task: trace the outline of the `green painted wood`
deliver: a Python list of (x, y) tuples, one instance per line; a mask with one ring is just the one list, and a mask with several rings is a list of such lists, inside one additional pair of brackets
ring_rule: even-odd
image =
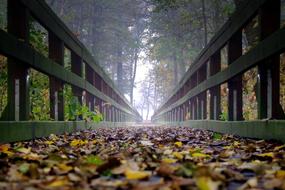
[(66, 133), (72, 133), (77, 131), (86, 130), (93, 130), (99, 127), (127, 127), (132, 126), (136, 123), (132, 122), (104, 122), (98, 123), (79, 121), (74, 122), (64, 121), (44, 121), (34, 122), (24, 121), (18, 122), (12, 121), (8, 122), (0, 122), (0, 143), (4, 143), (22, 141), (35, 139), (43, 137), (47, 137), (51, 134), (56, 134), (58, 135)]
[(124, 101), (131, 109), (135, 110), (129, 102), (121, 92), (117, 88), (112, 80), (108, 76), (104, 70), (99, 66), (93, 57), (87, 49), (77, 38), (73, 33), (60, 19), (53, 11), (45, 2), (44, 0), (21, 0), (22, 3), (29, 9), (31, 13), (36, 19), (42, 25), (49, 31), (50, 31), (56, 35), (64, 42), (66, 46), (82, 58), (95, 72), (99, 74), (102, 78)]
[(236, 11), (232, 16), (223, 26), (211, 40), (207, 45), (197, 57), (193, 63), (189, 68), (186, 73), (180, 81), (178, 86), (177, 84), (176, 88), (171, 92), (173, 92), (161, 105), (157, 110), (167, 102), (169, 101), (171, 97), (179, 91), (184, 85), (191, 76), (218, 50), (223, 48), (223, 47), (233, 35), (234, 34), (244, 26), (247, 24), (249, 20), (255, 16), (259, 9), (267, 0), (249, 0), (244, 3), (239, 10)]
[(197, 121), (192, 120), (192, 121), (179, 122), (175, 123), (157, 123), (160, 125), (175, 126), (179, 126), (188, 127), (206, 130), (209, 130), (225, 134), (229, 134), (236, 135), (242, 137), (255, 138), (259, 139), (272, 140), (276, 140), (285, 143), (285, 120), (268, 120), (246, 121), (230, 121), (232, 122), (226, 121), (204, 120), (195, 120)]
[(16, 59), (22, 61), (19, 63), (25, 63), (29, 65), (35, 69), (48, 75), (53, 76), (67, 83), (78, 87), (87, 91), (93, 95), (113, 105), (124, 112), (137, 117), (137, 113), (135, 111), (131, 111), (122, 106), (116, 102), (112, 99), (101, 92), (91, 84), (72, 72), (65, 70), (62, 66), (45, 57), (36, 51), (31, 47), (25, 43), (16, 39), (15, 37), (1, 30), (0, 31), (0, 41), (4, 43), (0, 43), (0, 52), (6, 56), (12, 57)]
[(281, 53), (285, 50), (285, 29), (283, 28), (274, 33), (269, 37), (259, 43), (256, 47), (246, 54), (242, 56), (235, 61), (224, 70), (216, 74), (200, 84), (191, 90), (181, 99), (162, 111), (156, 117), (167, 112), (168, 111), (182, 104), (189, 99), (211, 88), (224, 83), (230, 79), (246, 71), (255, 66), (263, 60), (267, 58), (275, 55), (279, 55)]

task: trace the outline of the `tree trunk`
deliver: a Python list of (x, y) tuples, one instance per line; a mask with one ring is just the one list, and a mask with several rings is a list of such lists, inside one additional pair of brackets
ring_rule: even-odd
[(131, 104), (133, 105), (133, 97), (134, 85), (136, 76), (137, 68), (138, 54), (138, 50), (137, 47), (135, 51), (134, 62), (134, 66), (131, 80), (131, 84), (130, 97)]
[(177, 59), (176, 55), (173, 55), (172, 60), (173, 58), (174, 70), (173, 68), (174, 76), (173, 85), (176, 86), (174, 85), (178, 84), (178, 66)]
[(123, 92), (123, 70), (122, 55), (122, 49), (120, 46), (117, 51), (117, 61), (118, 59), (117, 66), (117, 85), (120, 91)]
[(207, 21), (206, 13), (205, 4), (205, 0), (201, 0), (202, 6), (202, 14), (203, 20), (204, 36), (204, 47), (207, 45), (208, 41), (208, 36)]

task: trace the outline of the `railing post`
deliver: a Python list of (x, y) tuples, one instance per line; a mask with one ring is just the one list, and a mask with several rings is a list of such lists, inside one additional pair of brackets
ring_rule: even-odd
[[(198, 106), (199, 108), (198, 119), (206, 119), (207, 115), (207, 95), (206, 91), (204, 92), (203, 92), (199, 95), (198, 96)], [(197, 75), (197, 84), (199, 84), (206, 80), (207, 76), (207, 64), (205, 64), (198, 70)]]
[[(71, 71), (77, 75), (81, 77), (82, 77), (83, 73), (82, 70), (82, 66), (83, 62), (81, 57), (75, 53), (76, 52), (71, 51)], [(80, 104), (82, 105), (82, 90), (79, 88), (75, 86), (72, 86), (72, 92), (74, 96), (76, 96)]]
[[(228, 97), (228, 119), (231, 121), (243, 120), (242, 99), (242, 75), (239, 75), (228, 81), (228, 90), (229, 88)], [(240, 29), (237, 33), (232, 36), (228, 43), (228, 63), (230, 64), (232, 63), (242, 55), (242, 32)]]
[[(64, 120), (64, 105), (63, 88), (64, 84), (62, 81), (50, 76), (50, 111), (51, 111), (50, 115), (52, 119), (62, 121)], [(55, 35), (51, 32), (49, 32), (49, 37), (48, 35), (49, 43), (49, 58), (54, 61), (58, 64), (63, 66), (64, 64), (64, 43)]]
[[(258, 118), (261, 119), (267, 118), (276, 119), (284, 119), (284, 113), (280, 104), (280, 72), (280, 59), (279, 54), (268, 59), (263, 61), (259, 64), (258, 71), (258, 90), (257, 94), (258, 104)], [(281, 7), (280, 0), (273, 1), (267, 1), (260, 9), (259, 13), (260, 19), (259, 18), (261, 28), (260, 32), (260, 39), (261, 41), (265, 39), (273, 33), (280, 28), (280, 11)]]
[[(219, 120), (219, 117), (221, 113), (220, 99), (221, 101), (220, 92), (220, 86), (217, 86), (210, 89), (210, 119), (213, 120)], [(209, 67), (210, 72), (209, 75), (212, 76), (220, 72), (221, 68), (221, 55), (220, 50), (214, 54), (210, 57), (210, 62)]]
[[(102, 79), (95, 71), (94, 73), (94, 79), (93, 83), (96, 88), (97, 89), (102, 92)], [(102, 100), (97, 97), (96, 96), (95, 105), (96, 109), (98, 109), (100, 113), (103, 113), (102, 106)]]
[[(17, 121), (22, 120), (29, 120), (29, 108), (30, 104), (29, 97), (29, 90), (28, 85), (29, 87), (28, 70), (30, 68), (17, 60), (9, 57), (8, 60), (8, 103), (6, 108), (3, 114), (3, 119), (12, 121), (15, 120)], [(27, 44), (29, 40), (29, 13), (27, 9), (17, 0), (8, 0), (8, 32), (18, 38), (24, 40)]]
[[(92, 68), (91, 68), (87, 63), (85, 67), (86, 79), (87, 81), (94, 86), (94, 72)], [(92, 95), (88, 92), (87, 91), (86, 98), (87, 106), (89, 107), (90, 111), (94, 111), (94, 96)]]

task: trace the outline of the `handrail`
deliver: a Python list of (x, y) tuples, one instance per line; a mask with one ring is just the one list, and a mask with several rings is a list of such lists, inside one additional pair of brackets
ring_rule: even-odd
[(100, 65), (96, 64), (96, 62), (90, 53), (87, 49), (77, 38), (63, 22), (58, 17), (46, 3), (42, 0), (20, 0), (31, 12), (34, 17), (47, 29), (52, 32), (60, 38), (66, 44), (68, 48), (72, 49), (76, 54), (81, 56), (83, 60), (89, 64), (95, 72), (101, 76), (110, 87), (114, 89), (116, 93), (120, 95), (127, 104), (133, 109), (132, 105), (128, 101), (117, 88), (112, 80), (108, 76), (105, 72)]
[[(152, 120), (155, 121), (166, 121), (170, 122), (185, 121), (187, 114), (190, 114), (192, 120), (202, 119), (206, 119), (207, 99), (207, 91), (209, 91), (210, 100), (209, 104), (210, 108), (210, 119), (219, 120), (219, 114), (221, 113), (220, 102), (220, 85), (224, 83), (228, 83), (228, 112), (229, 120), (243, 120), (242, 113), (242, 74), (255, 66), (259, 67), (257, 96), (258, 98), (258, 115), (259, 119), (270, 118), (279, 119), (283, 119), (285, 116), (280, 104), (279, 99), (280, 92), (279, 87), (280, 59), (279, 54), (283, 52), (285, 48), (285, 30), (280, 28), (280, 0), (251, 0), (245, 2), (222, 27), (209, 43), (202, 51), (187, 71), (171, 94), (155, 111)], [(260, 34), (260, 43), (242, 56), (242, 30), (255, 16), (259, 16)], [(228, 66), (225, 70), (221, 71), (221, 49), (228, 43)], [(209, 69), (210, 75), (207, 73)]]
[[(109, 120), (107, 121), (116, 122), (137, 121), (142, 120), (138, 112), (118, 89), (102, 68), (96, 62), (88, 50), (76, 37), (44, 1), (45, 0), (8, 0), (8, 33), (0, 29), (0, 53), (8, 57), (8, 72), (13, 73), (8, 78), (8, 104), (3, 119), (7, 121), (19, 120), (23, 121), (28, 119), (29, 112), (28, 87), (26, 86), (27, 74), (26, 70), (31, 67), (49, 76), (50, 78), (50, 85), (51, 117), (56, 120), (63, 120), (63, 95), (57, 92), (63, 88), (64, 83), (71, 85), (76, 96), (82, 96), (83, 91), (88, 92), (86, 96), (93, 110), (96, 98), (96, 104)], [(37, 52), (28, 42), (29, 26), (29, 19), (30, 15), (48, 31), (49, 37), (49, 58), (44, 57), (41, 53)], [(72, 64), (73, 70), (69, 71), (65, 69), (62, 64), (64, 47), (67, 47), (71, 53)], [(89, 65), (86, 68), (86, 80), (80, 73), (80, 65), (85, 64)], [(103, 102), (111, 104), (107, 107), (103, 107)]]
[(258, 10), (267, 0), (251, 0), (244, 3), (239, 10), (237, 10), (214, 36), (206, 46), (199, 54), (195, 60), (190, 66), (185, 74), (179, 82), (177, 86), (171, 91), (171, 95), (158, 107), (156, 111), (160, 110), (162, 106), (168, 102), (172, 96), (176, 94), (187, 81), (193, 73), (197, 71), (217, 50), (223, 48), (223, 47), (231, 37), (235, 33), (239, 30), (255, 15)]

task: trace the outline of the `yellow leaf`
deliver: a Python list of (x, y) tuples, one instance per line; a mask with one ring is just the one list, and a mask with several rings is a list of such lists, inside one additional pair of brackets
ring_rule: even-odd
[(276, 177), (279, 178), (285, 179), (285, 170), (280, 170), (276, 172)]
[(182, 147), (183, 143), (182, 145), (182, 142), (178, 142), (180, 141), (173, 143), (178, 147)]
[(93, 144), (95, 144), (99, 142), (97, 140), (93, 140), (92, 143)]
[(71, 141), (70, 146), (75, 147), (75, 146), (79, 146), (87, 144), (88, 142), (89, 141), (85, 140), (84, 141), (79, 139), (75, 139)]
[(37, 160), (40, 160), (41, 157), (37, 154), (35, 153), (30, 153), (26, 155), (22, 158), (29, 160), (35, 160), (33, 161)]
[(219, 188), (220, 182), (216, 182), (214, 181), (209, 177), (200, 177), (196, 179), (196, 184), (199, 190), (218, 190)]
[(193, 153), (191, 156), (195, 158), (205, 158), (209, 157), (209, 155), (201, 153), (195, 152), (197, 153)]
[(161, 160), (163, 161), (161, 162), (169, 164), (176, 163), (177, 161), (177, 159), (165, 158)]
[(45, 141), (44, 143), (48, 145), (51, 145), (55, 142), (51, 141)]
[(65, 172), (68, 172), (72, 170), (74, 168), (72, 167), (67, 165), (63, 163), (61, 164), (59, 164), (57, 165), (59, 169)]
[(239, 146), (240, 144), (240, 142), (236, 141), (234, 141), (233, 145), (235, 146)]
[(125, 175), (127, 179), (132, 180), (137, 180), (144, 179), (150, 176), (150, 173), (145, 171), (137, 171), (129, 170), (129, 169), (125, 171)]
[(284, 148), (285, 148), (285, 143), (284, 145), (278, 146), (274, 148), (274, 151), (278, 151)]
[(263, 157), (269, 157), (273, 158), (274, 157), (274, 153), (272, 152), (267, 152), (269, 153), (258, 154), (258, 156)]
[(31, 152), (31, 148), (30, 147), (28, 148), (21, 147), (16, 149), (17, 151), (25, 154), (29, 154)]
[(9, 157), (14, 155), (14, 153), (10, 151), (9, 152), (10, 145), (6, 144), (2, 144), (4, 145), (0, 145), (0, 152), (3, 153), (7, 154)]
[(61, 187), (67, 185), (68, 185), (69, 181), (65, 178), (63, 179), (57, 179), (53, 181), (46, 186), (50, 187)]
[(175, 157), (180, 160), (183, 159), (183, 155), (181, 153), (177, 152), (173, 152), (172, 155)]

